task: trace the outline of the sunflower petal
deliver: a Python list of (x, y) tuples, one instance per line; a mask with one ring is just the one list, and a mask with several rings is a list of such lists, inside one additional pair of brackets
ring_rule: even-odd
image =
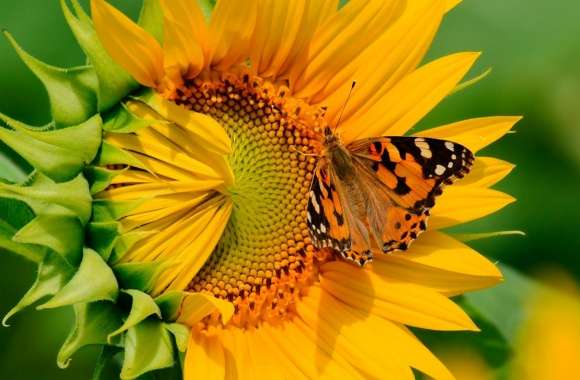
[(207, 29), (204, 17), (196, 1), (186, 0), (161, 0), (164, 18), (164, 39), (165, 67), (168, 73), (174, 74), (179, 74), (179, 81), (182, 77), (191, 78), (198, 74), (204, 66), (205, 61), (203, 43), (207, 36)]
[(178, 322), (189, 326), (193, 326), (207, 316), (214, 313), (218, 313), (221, 317), (222, 324), (226, 324), (230, 320), (234, 312), (234, 307), (232, 303), (219, 299), (207, 294), (201, 293), (186, 293), (182, 301), (180, 314), (178, 318)]
[(249, 48), (251, 44), (253, 34), (256, 23), (257, 11), (257, 0), (248, 0), (246, 1), (218, 1), (211, 17), (208, 36), (209, 39), (208, 64), (223, 69), (244, 61), (250, 54)]
[[(409, 367), (418, 369), (436, 379), (454, 379), (441, 363), (405, 328), (397, 324), (341, 303), (332, 296), (322, 291), (317, 287), (312, 287), (307, 297), (297, 305), (299, 314), (307, 325), (316, 330), (321, 339), (331, 339), (335, 346), (359, 353), (369, 365), (358, 369), (364, 373), (366, 369), (378, 366), (383, 368), (383, 372), (376, 377), (381, 378), (386, 372), (394, 379), (415, 379)], [(324, 334), (323, 327), (328, 332)]]
[(197, 334), (191, 334), (189, 344), (184, 363), (184, 380), (196, 380), (200, 379), (215, 380), (223, 380), (225, 377), (225, 356), (223, 347), (217, 337), (208, 337)]
[[(312, 101), (328, 107), (327, 118), (332, 125), (336, 125), (339, 114), (343, 113), (343, 120), (348, 119), (353, 113), (362, 108), (368, 108), (383, 96), (405, 76), (414, 70), (423, 58), (434, 37), (443, 17), (443, 7), (441, 2), (435, 1), (416, 0), (408, 3), (401, 17), (381, 36), (357, 57), (346, 64), (333, 76), (325, 87), (313, 97)], [(344, 103), (354, 78), (357, 82), (357, 86), (351, 95), (347, 106), (343, 111)]]
[(375, 314), (390, 320), (407, 325), (435, 330), (477, 330), (477, 328), (463, 310), (446, 297), (430, 289), (417, 285), (397, 282), (385, 277), (381, 277), (368, 270), (353, 271), (352, 265), (342, 262), (330, 262), (322, 267), (321, 287), (343, 302), (355, 308), (363, 310), (369, 309)]
[(462, 0), (446, 0), (445, 2), (445, 6), (446, 12), (449, 12), (462, 2)]
[[(404, 2), (399, 0), (376, 1), (352, 0), (332, 16), (314, 35), (310, 44), (303, 52), (300, 61), (295, 64), (290, 74), (290, 84), (297, 97), (310, 97), (323, 88), (340, 69), (357, 57), (369, 45), (380, 37), (400, 15), (404, 7)], [(352, 43), (354, 37), (357, 41), (356, 45)]]
[(163, 52), (160, 45), (153, 37), (118, 10), (102, 0), (91, 0), (91, 6), (92, 16), (98, 36), (107, 51), (115, 61), (131, 74), (137, 81), (143, 85), (154, 88), (160, 84), (164, 76), (163, 59)]
[(466, 120), (435, 128), (419, 132), (415, 134), (416, 136), (429, 137), (450, 140), (462, 144), (474, 152), (478, 151), (496, 141), (508, 132), (522, 118), (511, 116), (500, 116), (496, 117), (485, 117)]
[(435, 231), (430, 231), (423, 234), (413, 244), (408, 251), (385, 255), (377, 256), (372, 268), (374, 272), (383, 277), (428, 287), (447, 294), (457, 294), (472, 290), (480, 289), (494, 285), (502, 280), (502, 275), (498, 268), (487, 259), (468, 246), (442, 233)]
[(491, 187), (503, 179), (514, 169), (515, 165), (505, 161), (490, 157), (476, 157), (475, 162), (469, 174), (463, 179), (457, 182), (456, 186)]
[(403, 135), (417, 122), (430, 111), (446, 96), (451, 92), (471, 67), (480, 53), (466, 52), (446, 56), (421, 67), (404, 78), (380, 99), (379, 99), (367, 109), (363, 108), (341, 124), (342, 139), (345, 143), (362, 138), (386, 135)]
[(256, 27), (252, 41), (252, 64), (257, 73), (264, 77), (276, 76), (288, 68), (310, 41), (315, 31), (338, 7), (338, 0), (325, 0), (316, 2), (301, 0), (289, 2), (270, 0), (261, 0), (258, 7), (258, 13)]
[(453, 186), (446, 189), (443, 195), (438, 198), (436, 204), (431, 211), (432, 216), (429, 221), (430, 228), (436, 229), (440, 229), (453, 226), (484, 217), (501, 209), (511, 203), (515, 202), (515, 198), (502, 192), (495, 190), (470, 186)]

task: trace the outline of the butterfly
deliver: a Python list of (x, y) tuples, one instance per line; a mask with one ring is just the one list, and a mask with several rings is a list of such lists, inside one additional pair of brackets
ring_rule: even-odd
[(371, 261), (374, 254), (407, 249), (420, 233), (426, 230), (429, 211), (435, 204), (435, 197), (441, 194), (443, 186), (465, 176), (469, 171), (474, 159), (473, 153), (462, 145), (449, 141), (431, 138), (398, 136), (361, 139), (344, 145), (328, 126), (324, 131), (321, 153), (311, 182), (307, 212), (307, 223), (313, 244), (318, 248), (332, 248), (344, 258), (362, 266)]

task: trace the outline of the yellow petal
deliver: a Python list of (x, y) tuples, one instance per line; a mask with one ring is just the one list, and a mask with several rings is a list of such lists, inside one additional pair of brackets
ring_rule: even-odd
[(188, 110), (184, 107), (163, 99), (160, 95), (154, 94), (147, 100), (147, 104), (149, 105), (157, 112), (166, 119), (186, 129), (203, 142), (207, 149), (223, 155), (231, 153), (231, 142), (224, 128), (210, 116)]
[(445, 139), (462, 144), (474, 152), (476, 152), (497, 140), (507, 133), (521, 118), (512, 116), (499, 116), (497, 117), (489, 117), (470, 119), (439, 127), (419, 132), (414, 135), (418, 136)]
[(233, 315), (234, 311), (234, 307), (232, 303), (219, 299), (207, 294), (201, 293), (187, 293), (182, 301), (178, 322), (189, 326), (193, 326), (207, 316), (211, 314), (218, 313), (221, 317), (222, 323), (226, 325)]
[[(169, 243), (166, 247), (173, 260), (177, 265), (166, 271), (155, 287), (155, 293), (159, 293), (168, 289), (173, 290), (181, 290), (186, 289), (189, 284), (205, 263), (217, 245), (228, 222), (232, 211), (233, 205), (229, 199), (224, 199), (218, 207), (207, 207), (208, 210), (201, 215), (190, 221), (189, 224), (200, 226), (200, 230), (198, 235), (194, 235), (182, 236), (185, 240), (170, 238)], [(209, 220), (205, 219), (205, 215), (209, 215)]]
[(97, 198), (108, 198), (118, 200), (130, 200), (155, 197), (170, 194), (190, 192), (205, 192), (220, 188), (224, 181), (218, 180), (191, 180), (186, 182), (161, 182), (137, 184), (130, 186), (125, 186), (111, 189), (105, 192), (99, 193)]
[(476, 157), (475, 162), (469, 174), (463, 179), (457, 182), (454, 186), (490, 187), (497, 183), (507, 176), (513, 169), (516, 165), (491, 157)]
[(307, 334), (294, 323), (284, 323), (280, 328), (270, 329), (270, 337), (277, 346), (279, 350), (291, 360), (308, 379), (364, 379), (351, 365), (347, 357), (342, 357), (332, 349), (332, 346), (322, 341), (314, 334)]
[[(312, 98), (312, 102), (327, 106), (328, 110), (326, 115), (331, 125), (336, 125), (339, 114), (343, 111), (343, 119), (347, 120), (352, 114), (363, 107), (367, 108), (381, 98), (402, 78), (414, 70), (423, 58), (426, 51), (430, 45), (443, 17), (443, 5), (440, 1), (416, 0), (408, 3), (401, 17), (381, 36), (373, 43), (368, 46), (360, 55), (346, 64), (331, 78), (326, 86)], [(346, 108), (342, 111), (353, 79), (357, 81), (356, 87), (351, 95)]]
[(235, 64), (240, 63), (250, 56), (250, 47), (256, 23), (257, 11), (257, 0), (235, 1), (222, 0), (217, 2), (212, 14), (208, 34), (209, 42), (208, 63), (220, 69), (226, 69)]
[(204, 17), (196, 1), (188, 0), (162, 0), (161, 5), (163, 10), (164, 20), (164, 39), (165, 65), (167, 72), (177, 71), (181, 77), (192, 78), (200, 72), (204, 66), (205, 61), (203, 43), (207, 36), (207, 29)]
[[(309, 288), (309, 294), (297, 306), (298, 313), (309, 327), (315, 331), (320, 339), (332, 343), (337, 351), (344, 351), (357, 367), (360, 371), (376, 378), (383, 378), (386, 373), (392, 378), (398, 380), (415, 379), (409, 367), (418, 369), (436, 379), (452, 379), (452, 377), (442, 364), (405, 328), (397, 324), (381, 318), (365, 310), (353, 308), (338, 301), (331, 295), (326, 293), (316, 286)], [(383, 370), (378, 374), (370, 372), (377, 368)]]
[(225, 377), (225, 365), (224, 350), (218, 338), (202, 336), (198, 334), (191, 334), (189, 343), (184, 363), (184, 380), (197, 380), (201, 379), (208, 380), (223, 380)]
[(199, 175), (215, 179), (220, 179), (221, 175), (209, 163), (205, 163), (195, 159), (179, 149), (177, 145), (173, 144), (161, 135), (152, 133), (154, 131), (142, 131), (138, 134), (109, 134), (106, 141), (126, 150), (142, 154), (161, 161), (167, 161), (173, 165)]
[(319, 26), (323, 24), (338, 9), (338, 0), (309, 1), (305, 0), (291, 1), (261, 0), (258, 7), (258, 14), (256, 27), (252, 41), (252, 65), (258, 74), (264, 77), (282, 75), (290, 69), (299, 55), (311, 41), (313, 35)]
[(511, 203), (515, 202), (515, 198), (502, 192), (495, 190), (470, 186), (452, 186), (445, 189), (443, 195), (437, 198), (435, 205), (431, 211), (432, 215), (428, 222), (429, 228), (438, 229), (449, 227), (484, 217), (501, 209)]
[(455, 54), (444, 57), (423, 66), (404, 78), (380, 99), (369, 107), (364, 107), (342, 123), (341, 128), (343, 141), (347, 143), (356, 139), (386, 135), (403, 135), (431, 110), (447, 95), (451, 92), (471, 67), (479, 55), (479, 53), (468, 52)]
[(103, 45), (114, 60), (132, 75), (135, 80), (146, 86), (154, 88), (160, 84), (164, 76), (163, 59), (163, 52), (158, 42), (150, 35), (126, 16), (103, 0), (91, 0), (91, 6), (92, 16), (98, 36)]
[(445, 0), (445, 6), (446, 12), (448, 12), (450, 11), (462, 2), (462, 0)]
[[(257, 379), (272, 379), (276, 380), (291, 379), (307, 379), (290, 357), (283, 353), (271, 338), (273, 331), (278, 329), (267, 324), (263, 324), (257, 329), (248, 331), (248, 336), (249, 340), (248, 344), (252, 349), (254, 353), (253, 358), (255, 367), (261, 370), (269, 376), (262, 377), (256, 376)], [(273, 370), (269, 370), (272, 366)]]
[(463, 310), (456, 305), (452, 301), (431, 289), (410, 283), (403, 283), (395, 281), (387, 277), (382, 277), (369, 270), (361, 270), (343, 262), (331, 262), (322, 267), (321, 287), (343, 302), (355, 308), (369, 311), (384, 318), (407, 325), (435, 330), (477, 330), (477, 328)]
[(385, 255), (378, 255), (371, 269), (381, 276), (424, 286), (449, 294), (458, 294), (466, 291), (484, 288), (498, 283), (502, 278), (501, 272), (494, 264), (471, 248), (464, 244), (442, 233), (435, 231), (428, 231), (420, 236), (411, 246), (408, 251)]
[[(318, 31), (313, 37), (311, 43), (303, 53), (300, 60), (293, 68), (290, 74), (290, 81), (291, 87), (297, 97), (309, 97), (315, 94), (326, 85), (331, 78), (345, 65), (353, 60), (369, 45), (382, 35), (397, 18), (403, 9), (405, 3), (399, 0), (379, 1), (352, 0), (330, 18)], [(354, 39), (357, 43), (351, 43)]]

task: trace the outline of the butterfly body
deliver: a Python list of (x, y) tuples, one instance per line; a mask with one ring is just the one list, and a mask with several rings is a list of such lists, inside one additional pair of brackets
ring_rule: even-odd
[(362, 265), (372, 260), (374, 254), (391, 252), (397, 250), (406, 250), (410, 244), (426, 227), (429, 210), (434, 204), (434, 198), (441, 193), (442, 186), (464, 176), (468, 171), (474, 156), (461, 145), (442, 140), (411, 137), (382, 137), (355, 141), (345, 146), (328, 127), (324, 135), (320, 157), (312, 180), (307, 215), (307, 222), (313, 242), (318, 248), (330, 248), (335, 250), (344, 258)]

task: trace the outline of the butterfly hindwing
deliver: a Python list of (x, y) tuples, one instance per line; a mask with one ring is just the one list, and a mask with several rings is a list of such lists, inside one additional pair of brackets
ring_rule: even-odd
[(340, 183), (325, 158), (321, 158), (315, 170), (311, 185), (307, 210), (307, 223), (313, 243), (318, 248), (331, 248), (339, 252), (342, 257), (356, 263), (361, 266), (372, 259), (372, 255), (368, 246), (368, 238), (365, 227), (362, 223), (354, 218), (348, 207), (348, 197), (344, 194), (340, 194)]

